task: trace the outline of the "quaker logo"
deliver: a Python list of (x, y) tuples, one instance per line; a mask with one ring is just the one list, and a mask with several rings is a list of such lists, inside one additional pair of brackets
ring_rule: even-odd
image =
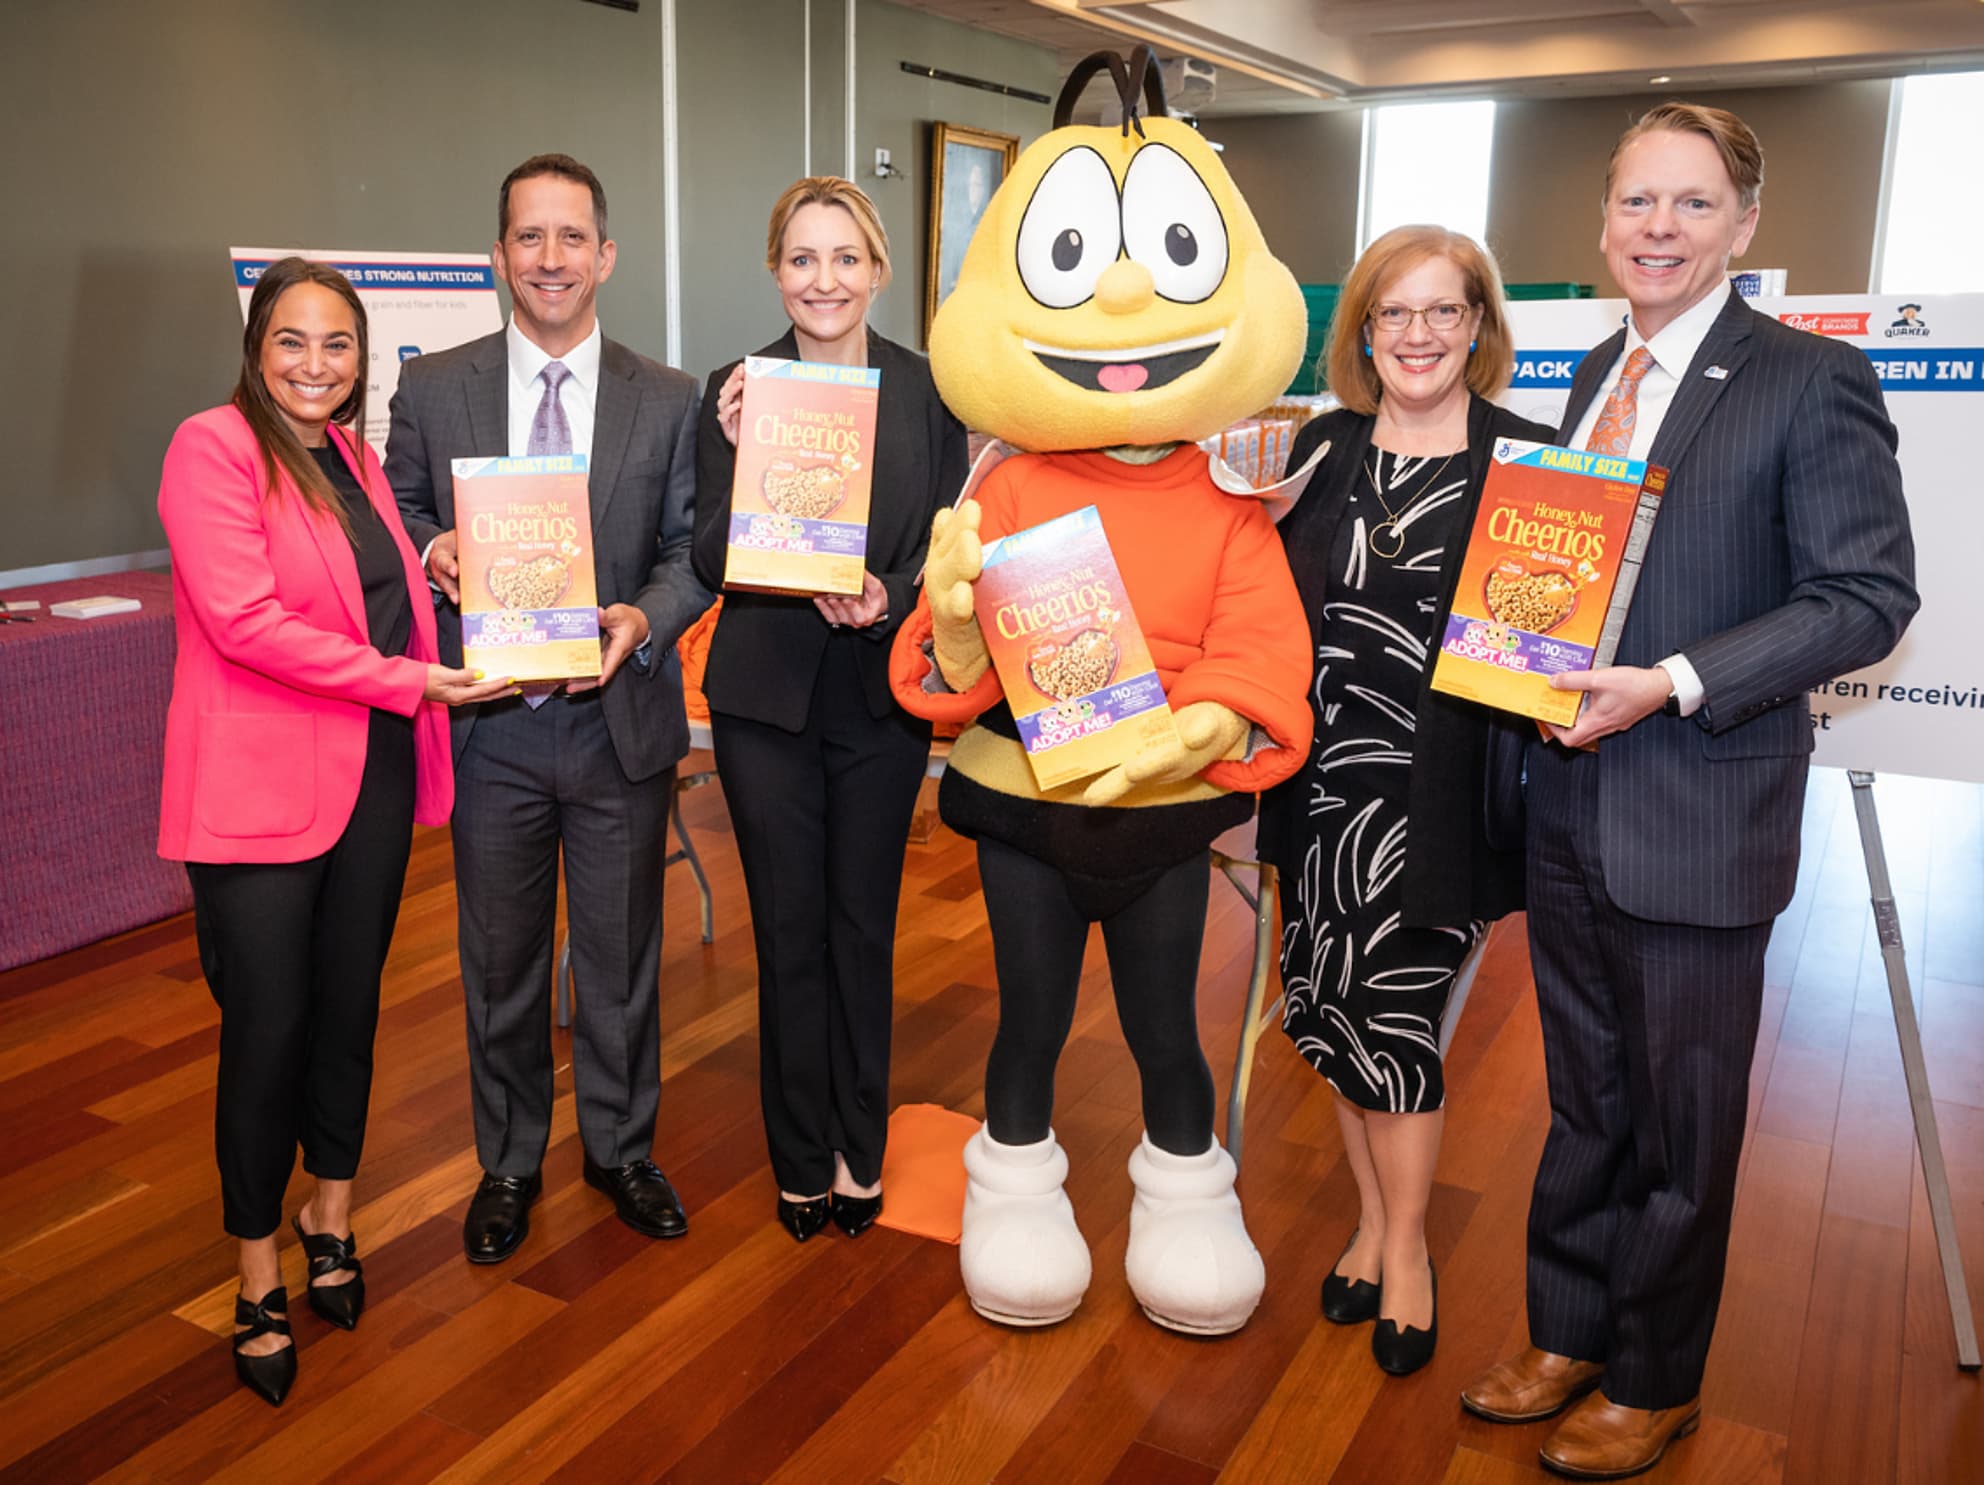
[(1929, 337), (1930, 329), (1920, 317), (1922, 308), (1919, 304), (1909, 303), (1898, 306), (1897, 312), (1899, 316), (1883, 333), (1887, 338), (1907, 337)]

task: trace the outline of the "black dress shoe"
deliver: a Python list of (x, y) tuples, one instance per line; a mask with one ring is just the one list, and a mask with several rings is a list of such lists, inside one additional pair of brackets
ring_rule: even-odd
[(252, 1305), (237, 1293), (234, 1324), (239, 1327), (232, 1337), (234, 1368), (239, 1382), (274, 1407), (281, 1404), (294, 1381), (298, 1369), (294, 1343), (266, 1355), (247, 1354), (241, 1349), (244, 1344), (264, 1335), (291, 1336), (291, 1328), (286, 1316), (286, 1288), (279, 1286), (268, 1291), (258, 1303)]
[(1408, 1375), (1424, 1366), (1433, 1357), (1437, 1339), (1437, 1276), (1429, 1259), (1429, 1280), (1433, 1289), (1433, 1312), (1427, 1328), (1423, 1330), (1408, 1326), (1402, 1328), (1391, 1319), (1380, 1317), (1373, 1331), (1372, 1350), (1374, 1358), (1383, 1370), (1394, 1376)]
[(777, 1200), (777, 1216), (780, 1223), (797, 1242), (803, 1243), (823, 1229), (829, 1218), (829, 1197), (823, 1196), (803, 1201), (791, 1201), (781, 1194)]
[(880, 1192), (871, 1197), (858, 1197), (835, 1193), (830, 1194), (829, 1201), (832, 1220), (849, 1237), (857, 1236), (873, 1224), (882, 1210), (883, 1198)]
[[(1382, 1286), (1371, 1281), (1350, 1278), (1340, 1273), (1334, 1266), (1321, 1285), (1321, 1311), (1325, 1318), (1335, 1324), (1344, 1325), (1363, 1323), (1377, 1318)], [(1337, 1261), (1339, 1265), (1355, 1243), (1357, 1236), (1355, 1232)]]
[(534, 1172), (524, 1177), (485, 1174), (469, 1206), (462, 1231), (467, 1259), (477, 1264), (493, 1264), (509, 1258), (528, 1233), (528, 1210), (541, 1191), (541, 1173)]
[(686, 1234), (686, 1217), (679, 1199), (665, 1176), (651, 1160), (640, 1160), (616, 1167), (600, 1167), (586, 1157), (583, 1166), (584, 1181), (612, 1197), (620, 1219), (637, 1231), (654, 1238), (673, 1238)]
[[(353, 1330), (364, 1306), (365, 1294), (362, 1266), (355, 1255), (355, 1233), (339, 1238), (327, 1233), (311, 1234), (302, 1228), (299, 1214), (291, 1220), (308, 1259), (309, 1277), (306, 1292), (312, 1310), (330, 1323), (348, 1331)], [(348, 1272), (354, 1277), (342, 1283), (320, 1285), (317, 1281), (339, 1272)]]

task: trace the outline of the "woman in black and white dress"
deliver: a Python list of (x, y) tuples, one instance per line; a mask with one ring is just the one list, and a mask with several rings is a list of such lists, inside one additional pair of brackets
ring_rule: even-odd
[(1282, 873), (1284, 1028), (1303, 1057), (1330, 1081), (1361, 1204), (1357, 1231), (1323, 1285), (1323, 1313), (1340, 1324), (1375, 1319), (1373, 1354), (1387, 1371), (1404, 1375), (1430, 1360), (1436, 1337), (1434, 1277), (1423, 1233), (1445, 1111), (1438, 1033), (1456, 973), (1485, 922), (1521, 906), (1520, 816), (1494, 821), (1489, 803), (1515, 797), (1513, 778), (1491, 792), (1490, 758), (1519, 758), (1519, 746), (1493, 748), (1496, 730), (1519, 743), (1512, 719), (1429, 689), (1432, 666), (1495, 439), (1551, 440), (1555, 434), (1487, 401), (1507, 384), (1512, 357), (1497, 266), (1476, 242), (1434, 226), (1391, 231), (1368, 247), (1345, 282), (1328, 351), (1328, 383), (1344, 406), (1306, 425), (1290, 456), (1295, 468), (1325, 439), (1332, 449), (1280, 528), (1316, 643), (1316, 738), (1309, 766), (1263, 799), (1258, 849)]

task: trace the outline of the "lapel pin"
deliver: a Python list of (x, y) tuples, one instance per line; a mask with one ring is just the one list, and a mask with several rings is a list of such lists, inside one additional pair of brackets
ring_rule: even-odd
[(1726, 368), (1718, 365), (1711, 365), (1706, 369), (1704, 374), (1706, 378), (1714, 380), (1726, 380), (1730, 373)]

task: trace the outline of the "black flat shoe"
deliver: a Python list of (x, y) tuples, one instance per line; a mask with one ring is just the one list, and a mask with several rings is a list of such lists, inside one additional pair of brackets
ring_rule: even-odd
[(1433, 1291), (1433, 1314), (1427, 1328), (1423, 1330), (1408, 1326), (1401, 1328), (1393, 1320), (1381, 1317), (1374, 1328), (1372, 1339), (1372, 1355), (1382, 1369), (1393, 1376), (1405, 1376), (1424, 1366), (1433, 1357), (1437, 1339), (1437, 1276), (1429, 1259), (1429, 1278)]
[[(1363, 1323), (1377, 1318), (1382, 1286), (1371, 1281), (1350, 1278), (1339, 1273), (1334, 1266), (1321, 1285), (1321, 1311), (1325, 1318), (1335, 1324), (1344, 1325)], [(1354, 1233), (1337, 1261), (1339, 1265), (1355, 1244), (1358, 1233)]]
[(832, 1220), (848, 1237), (855, 1237), (872, 1226), (882, 1209), (883, 1199), (880, 1192), (871, 1197), (855, 1197), (832, 1192), (828, 1199)]
[[(311, 1309), (326, 1321), (347, 1331), (353, 1330), (364, 1307), (365, 1295), (362, 1266), (355, 1255), (355, 1233), (340, 1239), (327, 1233), (311, 1234), (302, 1229), (299, 1213), (292, 1221), (308, 1260), (309, 1277), (306, 1292)], [(317, 1281), (339, 1272), (348, 1272), (354, 1277), (340, 1284), (320, 1285)]]
[(291, 1328), (286, 1315), (286, 1289), (279, 1285), (266, 1293), (260, 1302), (252, 1305), (237, 1293), (234, 1324), (245, 1328), (237, 1330), (232, 1337), (234, 1369), (240, 1383), (273, 1406), (281, 1406), (296, 1376), (297, 1364), (294, 1344), (265, 1355), (245, 1354), (242, 1345), (264, 1335), (291, 1336)]
[(619, 1219), (646, 1236), (663, 1239), (676, 1238), (687, 1233), (686, 1215), (679, 1199), (662, 1171), (650, 1160), (640, 1160), (616, 1167), (600, 1167), (587, 1158), (582, 1165), (585, 1182), (612, 1197)]
[(803, 1201), (791, 1201), (781, 1194), (777, 1201), (777, 1216), (779, 1222), (795, 1241), (803, 1243), (823, 1229), (829, 1220), (829, 1197), (823, 1196)]
[(527, 1176), (497, 1176), (486, 1173), (469, 1205), (463, 1227), (464, 1249), (469, 1261), (482, 1265), (504, 1261), (518, 1248), (528, 1231), (528, 1210), (541, 1191), (541, 1173), (534, 1172)]

